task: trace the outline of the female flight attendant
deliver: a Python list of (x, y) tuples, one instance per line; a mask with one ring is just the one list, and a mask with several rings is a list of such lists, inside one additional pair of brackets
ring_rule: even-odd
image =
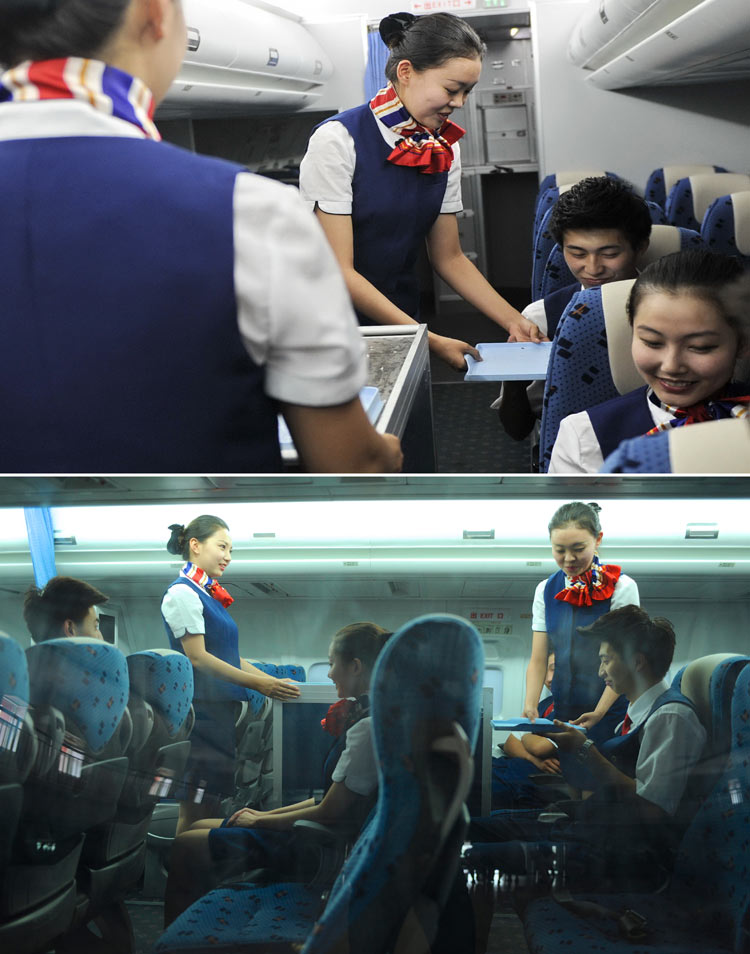
[(176, 839), (173, 847), (165, 900), (165, 923), (169, 923), (191, 903), (209, 890), (226, 872), (226, 865), (236, 861), (243, 869), (259, 867), (289, 870), (293, 860), (293, 823), (298, 820), (312, 820), (329, 825), (342, 824), (356, 828), (363, 822), (377, 792), (377, 768), (373, 751), (368, 691), (373, 668), (378, 655), (391, 634), (373, 622), (358, 622), (346, 626), (334, 635), (329, 648), (329, 677), (335, 685), (340, 701), (331, 706), (321, 726), (335, 738), (324, 765), (324, 796), (319, 802), (312, 799), (263, 812), (246, 807), (223, 821), (219, 818), (202, 820)]
[(548, 652), (554, 647), (555, 671), (551, 686), (556, 718), (583, 726), (594, 741), (602, 742), (613, 735), (615, 726), (623, 720), (628, 702), (607, 687), (599, 676), (598, 646), (576, 632), (578, 626), (587, 625), (611, 610), (630, 604), (639, 605), (638, 589), (634, 580), (622, 573), (620, 566), (601, 564), (596, 553), (603, 536), (598, 516), (599, 505), (573, 502), (558, 508), (548, 526), (553, 556), (560, 569), (537, 586), (533, 606), (533, 637), (531, 658), (527, 669), (524, 716), (533, 721), (538, 715), (537, 707), (547, 665)]
[(191, 752), (182, 785), (176, 797), (181, 802), (177, 833), (187, 829), (195, 820), (216, 814), (220, 801), (234, 792), (236, 703), (246, 699), (246, 689), (252, 689), (272, 698), (286, 700), (300, 695), (294, 681), (269, 676), (240, 657), (238, 628), (227, 609), (234, 600), (218, 582), (231, 560), (232, 543), (226, 523), (218, 517), (202, 514), (186, 526), (172, 525), (168, 551), (182, 556), (186, 563), (163, 597), (161, 611), (171, 647), (187, 656), (194, 667), (194, 699), (195, 723), (191, 738)]
[[(417, 256), (425, 238), (433, 269), (465, 299), (519, 340), (540, 339), (540, 330), (502, 299), (461, 250), (455, 213), (461, 210), (459, 139), (465, 132), (449, 118), (453, 110), (461, 107), (479, 78), (485, 47), (478, 35), (464, 20), (443, 12), (417, 18), (404, 13), (387, 17), (380, 23), (380, 33), (391, 53), (384, 72), (389, 83), (367, 104), (343, 112), (316, 128), (301, 166), (300, 187), (303, 197), (314, 208), (345, 275), (361, 323), (410, 324), (418, 318), (419, 290), (414, 271)], [(429, 333), (430, 350), (457, 369), (465, 368), (464, 354), (478, 355), (466, 342)]]
[(283, 412), (305, 468), (318, 471), (398, 470), (401, 450), (395, 437), (378, 435), (368, 421), (357, 395), (366, 378), (363, 345), (346, 289), (329, 246), (295, 189), (249, 174), (244, 167), (187, 152), (160, 141), (153, 114), (177, 74), (186, 48), (186, 25), (180, 0), (1, 0), (0, 13), (0, 241), (3, 281), (2, 333), (4, 364), (0, 395), (5, 470), (17, 472), (253, 472), (281, 470), (276, 411)]

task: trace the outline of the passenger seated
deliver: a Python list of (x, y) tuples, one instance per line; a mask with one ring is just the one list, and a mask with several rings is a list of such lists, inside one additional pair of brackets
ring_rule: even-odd
[(552, 450), (549, 474), (597, 473), (606, 457), (625, 439), (697, 422), (745, 416), (750, 398), (750, 385), (732, 380), (737, 362), (748, 349), (744, 315), (728, 305), (721, 296), (743, 272), (737, 259), (699, 249), (678, 251), (650, 264), (635, 281), (626, 307), (632, 331), (632, 358), (645, 386), (564, 418)]
[[(534, 773), (560, 774), (560, 765), (555, 744), (543, 736), (528, 732), (519, 738), (511, 733), (502, 745), (503, 757), (492, 757), (492, 809), (541, 807), (552, 799), (545, 796), (545, 790), (530, 778)], [(541, 718), (554, 718), (553, 696), (549, 695), (539, 702), (538, 711)], [(550, 691), (554, 670), (554, 651), (548, 655), (547, 671), (543, 682)]]
[(707, 736), (691, 701), (664, 681), (674, 654), (675, 636), (671, 623), (663, 618), (650, 618), (641, 608), (631, 605), (611, 611), (577, 632), (599, 642), (600, 674), (609, 687), (628, 698), (628, 711), (615, 736), (598, 748), (582, 731), (555, 720), (560, 730), (550, 735), (560, 752), (564, 775), (570, 769), (578, 785), (594, 791), (590, 798), (563, 804), (573, 819), (553, 831), (536, 812), (498, 812), (487, 818), (472, 819), (468, 837), (475, 842), (502, 841), (545, 841), (551, 839), (576, 842), (578, 859), (599, 888), (606, 877), (612, 887), (655, 878), (658, 883), (669, 868), (682, 833), (696, 807), (685, 794), (689, 776), (703, 751)]
[(42, 588), (31, 586), (26, 592), (24, 598), (23, 617), (35, 643), (65, 637), (86, 637), (103, 640), (99, 625), (98, 606), (108, 601), (108, 597), (97, 589), (84, 581), (72, 577), (55, 576)]
[[(651, 218), (646, 202), (632, 191), (632, 186), (622, 180), (603, 176), (583, 179), (561, 195), (554, 207), (548, 228), (561, 247), (565, 261), (576, 281), (527, 306), (521, 314), (537, 325), (545, 337), (551, 340), (566, 306), (578, 291), (615, 281), (636, 277), (636, 260), (647, 250), (651, 228)], [(497, 409), (504, 429), (515, 440), (524, 440), (541, 417), (544, 381), (530, 382), (504, 382), (499, 398), (492, 406)]]
[(329, 648), (329, 677), (334, 683), (341, 701), (332, 706), (321, 725), (336, 738), (324, 765), (325, 791), (321, 801), (313, 799), (265, 811), (245, 807), (226, 819), (202, 819), (175, 839), (170, 858), (165, 903), (165, 925), (169, 924), (192, 903), (217, 884), (227, 866), (242, 870), (261, 867), (271, 867), (282, 872), (293, 866), (294, 850), (292, 827), (297, 820), (309, 820), (328, 825), (344, 825), (358, 830), (373, 804), (377, 789), (377, 773), (372, 744), (368, 691), (375, 660), (391, 633), (371, 622), (349, 624), (335, 634)]

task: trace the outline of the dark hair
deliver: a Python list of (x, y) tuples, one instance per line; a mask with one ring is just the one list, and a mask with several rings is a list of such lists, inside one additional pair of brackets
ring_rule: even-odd
[(601, 531), (601, 527), (598, 516), (601, 509), (597, 503), (585, 503), (576, 501), (562, 505), (557, 510), (550, 521), (548, 527), (549, 535), (556, 529), (561, 529), (572, 523), (578, 527), (587, 530), (596, 538)]
[(341, 656), (344, 660), (350, 661), (358, 657), (368, 669), (372, 669), (379, 653), (392, 633), (372, 622), (356, 622), (348, 625), (339, 630), (333, 637), (331, 643), (331, 653)]
[(95, 4), (87, 0), (1, 0), (0, 5), (0, 63), (7, 67), (12, 67), (26, 60), (54, 59), (73, 56), (94, 58), (122, 24), (131, 0), (96, 0)]
[(648, 241), (651, 231), (651, 219), (648, 207), (643, 199), (634, 193), (630, 184), (622, 180), (602, 176), (585, 178), (560, 195), (550, 216), (549, 230), (557, 242), (563, 246), (565, 231), (573, 230), (618, 229), (625, 237), (634, 252)]
[[(635, 281), (627, 302), (628, 319), (632, 328), (635, 315), (643, 299), (652, 293), (661, 292), (673, 295), (689, 294), (714, 305), (742, 341), (745, 337), (746, 316), (731, 306), (731, 301), (723, 294), (743, 273), (742, 265), (736, 258), (702, 249), (687, 249), (664, 256), (653, 262), (644, 269)], [(738, 297), (733, 304), (741, 309), (742, 301)]]
[(385, 75), (391, 82), (395, 81), (398, 63), (403, 60), (409, 60), (418, 72), (438, 67), (453, 58), (483, 58), (487, 47), (473, 28), (463, 19), (448, 13), (439, 13), (416, 17), (408, 13), (396, 13), (381, 20), (379, 27), (381, 37), (390, 50), (390, 55), (385, 67)]
[[(750, 338), (750, 272), (744, 271), (738, 277), (719, 290), (718, 295), (721, 305), (722, 312), (730, 324), (738, 333), (742, 344), (746, 343)], [(750, 415), (747, 420), (750, 422)]]
[(180, 555), (185, 560), (189, 560), (189, 541), (194, 538), (202, 543), (220, 529), (230, 530), (228, 526), (221, 518), (210, 515), (202, 515), (192, 520), (186, 527), (176, 524), (170, 525), (171, 536), (166, 546), (169, 553)]
[(644, 654), (654, 678), (661, 679), (666, 674), (672, 661), (675, 647), (675, 634), (672, 624), (668, 619), (661, 617), (650, 618), (644, 610), (635, 605), (627, 605), (611, 611), (605, 614), (587, 626), (577, 627), (577, 632), (600, 641), (606, 641), (619, 655), (624, 656), (625, 652)]
[(23, 617), (35, 643), (62, 637), (63, 633), (62, 628), (67, 619), (80, 626), (91, 607), (105, 603), (109, 598), (96, 588), (82, 580), (61, 576), (54, 576), (42, 589), (32, 585), (24, 595)]

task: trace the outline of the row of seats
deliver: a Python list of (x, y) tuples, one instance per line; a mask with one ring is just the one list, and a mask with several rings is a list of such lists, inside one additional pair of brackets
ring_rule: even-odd
[(370, 692), (373, 735), (379, 781), (378, 801), (326, 898), (319, 889), (296, 881), (264, 885), (249, 882), (231, 883), (210, 892), (185, 911), (157, 942), (154, 954), (286, 950), (295, 944), (305, 954), (349, 950), (364, 954), (380, 954), (387, 950), (428, 950), (437, 931), (440, 912), (456, 876), (461, 846), (468, 820), (465, 804), (473, 772), (472, 753), (478, 732), (483, 678), (483, 647), (476, 629), (463, 619), (443, 615), (421, 617), (403, 626), (387, 643), (374, 668)]
[[(746, 656), (720, 660), (713, 670), (706, 694), (705, 671), (716, 657), (696, 661), (678, 676), (678, 684), (696, 703), (698, 712), (710, 730), (707, 745), (713, 760), (703, 763), (709, 787), (681, 841), (671, 880), (665, 890), (656, 893), (588, 894), (557, 900), (553, 896), (532, 901), (524, 911), (523, 922), (530, 954), (561, 954), (572, 951), (605, 954), (658, 954), (679, 951), (683, 954), (745, 954), (750, 948), (750, 667)], [(641, 938), (629, 939), (621, 934), (624, 927), (638, 923)]]
[[(694, 245), (704, 244), (712, 250), (737, 257), (745, 266), (750, 265), (750, 175), (729, 173), (720, 166), (674, 166), (657, 169), (649, 176), (645, 197), (654, 226), (668, 225), (680, 230), (679, 237), (670, 239), (665, 253)], [(549, 229), (549, 224), (555, 202), (566, 191), (583, 178), (594, 175), (618, 176), (611, 172), (578, 170), (546, 176), (538, 192), (534, 216), (531, 292), (533, 300), (547, 295), (574, 280)], [(643, 267), (660, 255), (650, 250), (644, 257)]]
[[(173, 781), (181, 776), (189, 753), (192, 724), (193, 673), (190, 663), (181, 653), (153, 650), (125, 656), (113, 646), (98, 640), (79, 638), (50, 640), (23, 650), (12, 638), (0, 633), (0, 808), (4, 813), (3, 835), (0, 839), (0, 947), (15, 954), (43, 951), (54, 941), (56, 952), (98, 949), (131, 954), (133, 946), (132, 932), (122, 900), (142, 875), (148, 825), (155, 802), (169, 794)], [(86, 928), (94, 922), (97, 935)]]

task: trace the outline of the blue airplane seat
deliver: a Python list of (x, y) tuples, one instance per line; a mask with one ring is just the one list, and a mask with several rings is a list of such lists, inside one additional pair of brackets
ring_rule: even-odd
[(665, 209), (667, 197), (671, 189), (679, 179), (692, 175), (701, 174), (707, 174), (727, 171), (724, 167), (716, 165), (693, 164), (691, 165), (672, 165), (660, 167), (653, 170), (648, 178), (644, 195), (647, 201), (651, 201)]
[(750, 189), (718, 197), (708, 206), (701, 225), (701, 235), (706, 245), (710, 250), (734, 256), (741, 262), (746, 269), (750, 268)]
[(708, 208), (715, 199), (731, 193), (750, 190), (750, 175), (730, 173), (705, 173), (685, 177), (678, 180), (668, 194), (665, 209), (668, 223), (700, 231), (703, 218)]
[[(552, 214), (552, 207), (548, 206), (539, 221), (539, 227), (535, 231), (533, 241), (533, 252), (531, 286), (531, 298), (533, 302), (543, 296), (543, 282), (550, 254), (556, 245), (556, 241), (549, 229), (549, 224)], [(568, 275), (571, 275), (563, 259), (563, 266)], [(571, 280), (556, 287), (562, 287), (574, 280), (571, 276)]]
[(117, 648), (94, 638), (54, 639), (31, 647), (26, 652), (29, 675), (31, 715), (42, 736), (38, 757), (24, 784), (22, 817), (5, 880), (0, 912), (0, 945), (16, 954), (35, 951), (49, 939), (69, 929), (83, 893), (76, 881), (86, 831), (113, 816), (129, 764), (124, 752), (132, 736), (132, 724), (126, 713), (129, 685), (126, 659)]
[(634, 280), (623, 280), (578, 292), (571, 300), (561, 318), (554, 337), (545, 387), (540, 435), (540, 466), (544, 473), (548, 470), (552, 451), (562, 418), (634, 389), (642, 384), (630, 356), (630, 332), (625, 307)]
[(483, 673), (483, 645), (474, 627), (456, 616), (423, 616), (406, 624), (390, 639), (376, 663), (371, 682), (371, 708), (379, 781), (377, 806), (339, 874), (322, 915), (319, 891), (300, 884), (278, 884), (261, 887), (239, 883), (212, 891), (185, 911), (158, 940), (154, 953), (220, 951), (267, 951), (272, 944), (304, 943), (303, 954), (320, 954), (347, 947), (359, 954), (373, 954), (391, 949), (410, 908), (430, 921), (421, 925), (429, 939), (435, 928), (437, 913), (454, 878), (467, 817), (464, 804), (472, 773), (471, 755), (478, 731)]
[[(681, 842), (671, 881), (664, 892), (651, 894), (579, 895), (564, 905), (549, 897), (532, 901), (524, 911), (523, 922), (530, 954), (589, 954), (675, 954), (746, 954), (748, 947), (748, 918), (750, 914), (750, 853), (747, 848), (750, 825), (750, 667), (744, 666), (737, 676), (731, 700), (731, 746), (728, 761), (705, 801), (701, 804)], [(626, 912), (636, 912), (643, 921), (631, 938), (621, 936)]]
[(32, 723), (28, 714), (29, 698), (29, 682), (26, 658), (23, 650), (17, 642), (4, 633), (0, 633), (0, 815), (3, 821), (0, 831), (0, 883), (11, 855), (11, 850), (22, 806), (22, 785), (36, 758), (38, 746)]
[(546, 175), (540, 183), (535, 201), (534, 210), (536, 214), (540, 201), (548, 189), (571, 185), (585, 178), (594, 177), (598, 177), (606, 175), (614, 178), (618, 178), (617, 174), (601, 170), (592, 170), (581, 169), (577, 170), (563, 170)]

